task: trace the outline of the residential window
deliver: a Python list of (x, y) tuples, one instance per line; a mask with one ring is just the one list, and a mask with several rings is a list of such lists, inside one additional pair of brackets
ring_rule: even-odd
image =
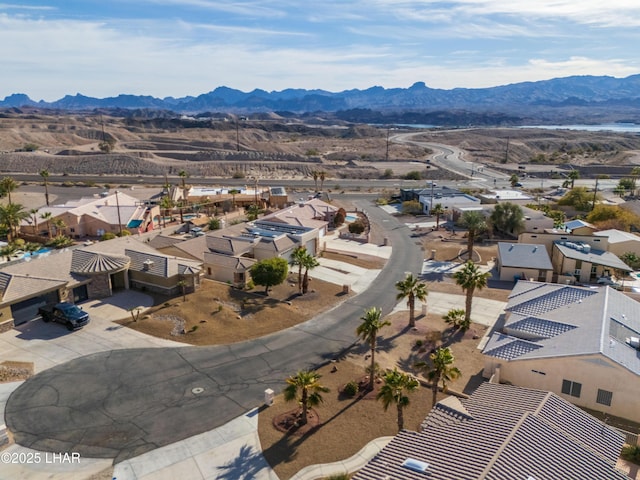
[(562, 393), (568, 395), (573, 396), (579, 399), (581, 392), (581, 383), (575, 382), (568, 380), (563, 380), (562, 387)]
[(610, 406), (611, 406), (612, 398), (613, 393), (609, 391), (598, 389), (596, 402), (603, 405)]

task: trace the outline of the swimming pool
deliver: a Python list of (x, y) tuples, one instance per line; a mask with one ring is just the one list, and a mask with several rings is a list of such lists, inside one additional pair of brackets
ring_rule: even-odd
[(357, 215), (349, 214), (347, 216), (346, 214), (345, 220), (349, 222), (353, 222), (357, 220), (358, 219)]

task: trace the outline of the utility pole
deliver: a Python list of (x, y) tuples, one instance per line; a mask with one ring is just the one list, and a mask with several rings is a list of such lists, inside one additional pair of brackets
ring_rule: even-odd
[(119, 191), (117, 190), (115, 190), (116, 203), (117, 207), (118, 222), (119, 232), (120, 237), (122, 237), (122, 224), (121, 219), (119, 202), (118, 195)]
[(389, 162), (388, 161), (389, 157), (389, 134), (390, 130), (391, 129), (387, 128), (386, 139), (386, 148), (385, 161)]
[(236, 120), (236, 148), (238, 152), (240, 151), (239, 140), (239, 117), (237, 117)]

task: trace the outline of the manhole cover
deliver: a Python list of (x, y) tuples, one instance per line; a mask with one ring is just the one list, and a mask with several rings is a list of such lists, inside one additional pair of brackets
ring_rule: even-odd
[(204, 392), (204, 388), (200, 387), (195, 387), (191, 390), (193, 394), (197, 394), (196, 395), (201, 393)]

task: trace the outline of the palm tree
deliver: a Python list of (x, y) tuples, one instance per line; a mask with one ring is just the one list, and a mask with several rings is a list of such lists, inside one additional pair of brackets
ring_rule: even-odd
[(23, 206), (19, 204), (10, 203), (6, 205), (0, 205), (0, 225), (6, 228), (9, 233), (7, 237), (9, 241), (17, 237), (18, 229), (21, 221), (29, 217), (29, 213), (25, 211)]
[(452, 325), (453, 328), (460, 329), (463, 331), (467, 331), (471, 324), (465, 319), (465, 309), (451, 309), (442, 317), (444, 321), (448, 324)]
[(166, 216), (169, 215), (174, 206), (174, 202), (173, 201), (169, 195), (167, 195), (162, 198), (160, 202), (160, 208), (161, 208), (163, 212), (162, 216), (163, 222), (163, 227), (166, 227)]
[(16, 190), (19, 185), (12, 177), (6, 176), (0, 182), (0, 196), (7, 195), (8, 199), (8, 203), (11, 204), (12, 202), (11, 196), (11, 192)]
[(49, 173), (46, 169), (39, 172), (39, 175), (43, 178), (45, 190), (45, 197), (46, 205), (48, 206), (50, 205), (49, 201), (48, 182)]
[(304, 271), (302, 285), (302, 294), (306, 294), (308, 290), (309, 279), (308, 272), (315, 267), (319, 266), (319, 263), (315, 257), (307, 252), (303, 259), (302, 265), (305, 269)]
[(187, 171), (181, 170), (178, 174), (181, 179), (182, 187), (181, 185), (182, 191), (182, 198), (180, 204), (180, 222), (184, 224), (183, 211), (183, 207), (188, 204), (188, 197), (187, 192), (186, 179), (188, 175)]
[(325, 171), (319, 171), (318, 174), (320, 181), (320, 191), (324, 190), (323, 189), (323, 185), (327, 175)]
[(52, 213), (49, 211), (42, 213), (40, 216), (41, 219), (45, 220), (47, 226), (49, 240), (50, 239), (52, 238), (52, 230), (51, 225)]
[(572, 169), (567, 175), (571, 182), (571, 189), (575, 188), (574, 187), (575, 180), (579, 179), (580, 178), (580, 174), (578, 170)]
[(62, 218), (56, 217), (58, 218), (53, 218), (52, 223), (56, 230), (56, 237), (59, 237), (63, 235), (63, 231), (65, 227), (66, 229), (66, 224)]
[(470, 323), (473, 294), (477, 288), (479, 290), (487, 286), (488, 278), (492, 275), (488, 272), (482, 273), (478, 266), (470, 260), (465, 263), (463, 268), (454, 273), (454, 278), (457, 285), (461, 286), (462, 290), (466, 293), (465, 306), (465, 322)]
[(307, 423), (307, 415), (308, 409), (320, 404), (323, 400), (321, 394), (330, 391), (327, 387), (322, 386), (319, 382), (321, 375), (316, 372), (304, 370), (298, 371), (295, 375), (291, 376), (286, 379), (287, 386), (284, 390), (284, 397), (285, 401), (298, 401), (302, 409), (300, 423), (303, 425)]
[(292, 253), (290, 262), (293, 267), (298, 266), (298, 279), (297, 283), (299, 292), (299, 294), (302, 294), (302, 273), (303, 263), (304, 259), (307, 254), (306, 247), (302, 246), (297, 246)]
[(446, 212), (445, 211), (442, 204), (440, 203), (436, 203), (431, 210), (431, 213), (436, 215), (436, 221), (437, 225), (436, 226), (436, 231), (437, 229), (438, 231), (439, 227), (440, 216), (444, 214)]
[(431, 384), (432, 394), (432, 409), (437, 401), (438, 385), (442, 381), (442, 391), (446, 393), (447, 383), (460, 377), (461, 373), (459, 369), (453, 365), (454, 361), (454, 357), (449, 347), (440, 347), (429, 355), (429, 362), (417, 362), (414, 367), (426, 372), (426, 376)]
[(383, 378), (384, 383), (377, 395), (377, 400), (382, 400), (385, 412), (391, 404), (395, 402), (397, 409), (397, 422), (399, 431), (404, 428), (404, 419), (403, 414), (404, 410), (410, 403), (409, 398), (406, 394), (414, 391), (419, 388), (419, 381), (412, 376), (394, 369), (386, 372)]
[(368, 389), (373, 391), (374, 385), (375, 359), (375, 353), (377, 342), (377, 337), (379, 332), (382, 328), (391, 324), (389, 321), (381, 319), (382, 311), (379, 307), (372, 307), (365, 311), (365, 314), (360, 318), (363, 322), (356, 328), (356, 334), (364, 341), (368, 343), (371, 350), (371, 364)]
[(473, 249), (476, 236), (481, 233), (487, 230), (488, 227), (484, 215), (477, 211), (467, 211), (461, 216), (460, 223), (468, 229), (467, 238), (467, 245), (468, 259), (473, 261)]
[(317, 170), (313, 170), (311, 173), (314, 181), (315, 187), (315, 191), (318, 192), (318, 183), (319, 173)]
[(398, 281), (395, 285), (398, 292), (396, 297), (397, 301), (407, 298), (407, 305), (409, 309), (409, 327), (415, 327), (415, 300), (417, 299), (425, 303), (428, 292), (424, 283), (418, 283), (418, 278), (414, 276), (410, 273), (404, 280)]
[(236, 207), (235, 196), (240, 193), (240, 190), (236, 189), (231, 189), (230, 191), (229, 189), (229, 194), (233, 195), (232, 196), (232, 202), (233, 208), (235, 211)]
[(38, 211), (39, 210), (34, 208), (29, 210), (29, 214), (33, 223), (33, 234), (37, 236), (38, 220), (38, 215), (37, 217)]

